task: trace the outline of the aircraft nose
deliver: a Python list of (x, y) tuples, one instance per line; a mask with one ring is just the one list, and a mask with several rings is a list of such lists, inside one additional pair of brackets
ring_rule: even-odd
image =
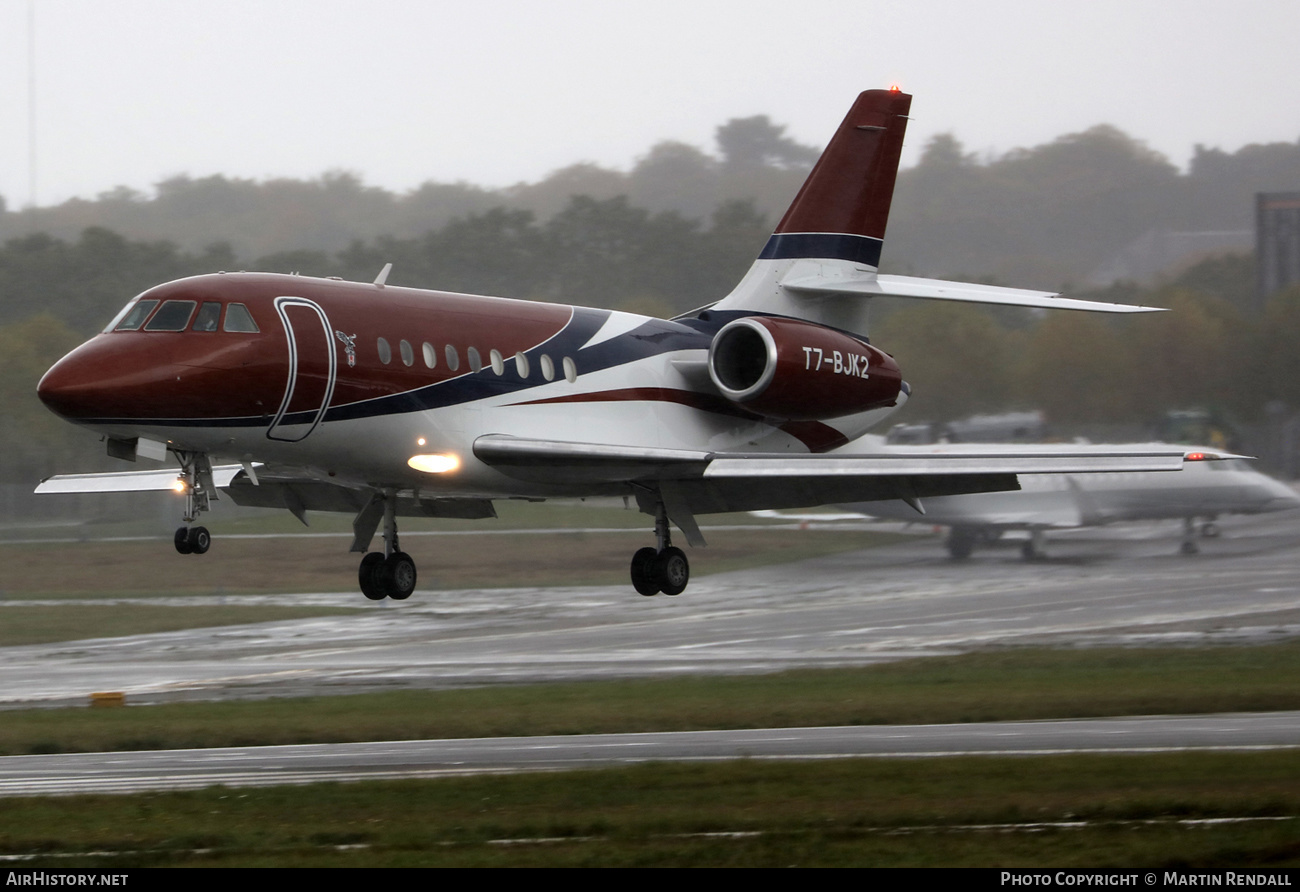
[(77, 357), (79, 351), (75, 350), (60, 360), (46, 372), (37, 385), (37, 396), (52, 412), (69, 419), (92, 417), (95, 400), (95, 380)]
[(65, 356), (46, 372), (36, 387), (38, 396), (51, 411), (69, 420), (86, 421), (99, 419), (146, 418), (155, 415), (179, 380), (180, 369), (172, 362), (168, 351), (153, 344), (136, 344), (107, 335), (100, 335), (83, 344)]
[(1300, 494), (1290, 485), (1279, 480), (1272, 480), (1269, 489), (1269, 494), (1272, 498), (1271, 503), (1272, 510), (1292, 510), (1300, 508)]
[(184, 334), (117, 332), (97, 335), (51, 366), (37, 386), (38, 396), (51, 411), (69, 420), (82, 423), (149, 423), (182, 419), (269, 418), (283, 398), (285, 375), (283, 343), (220, 338), (208, 333)]

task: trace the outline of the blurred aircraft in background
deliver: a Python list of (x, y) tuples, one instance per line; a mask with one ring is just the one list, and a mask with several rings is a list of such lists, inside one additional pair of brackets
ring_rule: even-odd
[[(1254, 469), (1249, 460), (1208, 449), (1187, 447), (1184, 470), (1177, 474), (1134, 472), (1086, 474), (1048, 474), (1020, 476), (1020, 490), (945, 496), (924, 500), (918, 509), (902, 501), (848, 504), (845, 509), (872, 517), (948, 526), (947, 549), (954, 558), (967, 559), (978, 545), (991, 543), (1008, 530), (1029, 530), (1030, 538), (1021, 548), (1025, 559), (1042, 558), (1044, 533), (1049, 530), (1103, 525), (1119, 521), (1183, 519), (1184, 527), (1180, 549), (1185, 555), (1198, 552), (1196, 520), (1201, 519), (1200, 536), (1218, 536), (1217, 517), (1228, 514), (1251, 514), (1300, 508), (1300, 495), (1289, 486)], [(876, 448), (888, 454), (938, 455), (955, 448), (968, 455), (971, 445), (889, 446), (873, 438), (849, 447), (855, 452)], [(1023, 445), (986, 446), (982, 448), (1010, 456), (1024, 451)], [(1167, 444), (1133, 444), (1115, 449), (1153, 449)]]

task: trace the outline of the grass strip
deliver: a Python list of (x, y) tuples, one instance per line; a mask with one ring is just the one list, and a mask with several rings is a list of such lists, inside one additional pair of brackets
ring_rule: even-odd
[(1062, 756), (1058, 757), (658, 764), (600, 770), (507, 776), (103, 796), (6, 799), (0, 814), (0, 854), (34, 856), (31, 866), (781, 866), (998, 866), (1057, 867), (1138, 865), (1150, 869), (1300, 865), (1300, 753), (1184, 753), (1154, 756)]
[(1131, 649), (1011, 649), (842, 669), (792, 671), (771, 675), (620, 680), (251, 701), (172, 704), (111, 709), (31, 709), (0, 712), (0, 753), (11, 754), (419, 739), (864, 724), (913, 724), (1300, 709), (1300, 641), (1263, 646)]

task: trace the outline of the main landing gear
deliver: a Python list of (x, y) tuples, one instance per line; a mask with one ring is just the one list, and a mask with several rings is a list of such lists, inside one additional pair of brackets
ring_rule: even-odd
[(1027, 542), (1023, 544), (1021, 550), (1022, 558), (1027, 561), (1045, 560), (1047, 556), (1043, 548), (1044, 534), (1043, 530), (1039, 529), (1033, 529), (1030, 534), (1030, 538)]
[(945, 544), (950, 555), (955, 560), (963, 560), (969, 558), (973, 552), (978, 536), (978, 531), (970, 527), (952, 526), (950, 530)]
[(216, 488), (213, 481), (211, 464), (206, 454), (173, 450), (182, 465), (180, 480), (184, 487), (186, 502), (183, 520), (186, 525), (177, 528), (174, 535), (174, 545), (178, 553), (185, 555), (192, 554), (203, 555), (210, 549), (211, 535), (205, 526), (191, 526), (203, 511), (209, 510), (209, 501), (216, 497)]
[[(398, 601), (408, 599), (416, 587), (417, 575), (415, 563), (411, 557), (400, 550), (395, 516), (396, 506), (396, 494), (389, 494), (378, 501), (374, 501), (361, 512), (354, 524), (354, 528), (357, 532), (357, 542), (361, 541), (361, 525), (365, 524), (365, 518), (381, 507), (383, 513), (384, 531), (383, 535), (385, 548), (384, 553), (370, 552), (363, 557), (358, 570), (359, 585), (366, 598), (377, 601), (387, 598)], [(374, 533), (372, 525), (365, 533), (366, 543)], [(364, 544), (359, 550), (365, 550)]]
[[(956, 560), (963, 560), (969, 558), (977, 545), (983, 546), (997, 540), (1001, 535), (1001, 531), (991, 527), (981, 528), (966, 526), (952, 526), (945, 543), (951, 557)], [(1045, 560), (1047, 556), (1043, 548), (1044, 532), (1040, 529), (1032, 529), (1030, 533), (1030, 537), (1021, 547), (1022, 558), (1027, 561)]]
[(656, 507), (655, 533), (658, 547), (643, 547), (634, 554), (631, 563), (631, 580), (636, 591), (645, 596), (652, 596), (661, 592), (670, 596), (678, 595), (685, 589), (689, 581), (689, 563), (682, 549), (672, 546), (668, 518), (664, 505), (661, 501)]
[(211, 543), (211, 537), (207, 528), (202, 526), (188, 527), (181, 526), (176, 529), (174, 537), (174, 545), (179, 554), (204, 554), (209, 550)]
[[(1196, 523), (1195, 518), (1189, 516), (1184, 519), (1183, 536), (1180, 546), (1180, 553), (1184, 555), (1193, 555), (1199, 553), (1199, 548), (1196, 541)], [(1213, 526), (1213, 525), (1207, 522), (1207, 526)]]

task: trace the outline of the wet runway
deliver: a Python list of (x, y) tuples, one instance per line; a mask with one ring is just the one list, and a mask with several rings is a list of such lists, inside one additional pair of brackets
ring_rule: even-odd
[[(125, 691), (130, 703), (353, 692), (414, 687), (700, 673), (768, 672), (796, 666), (835, 666), (962, 651), (985, 646), (1034, 643), (1183, 643), (1269, 640), (1300, 633), (1300, 515), (1224, 519), (1222, 538), (1203, 541), (1201, 555), (1177, 555), (1179, 527), (1169, 523), (1106, 528), (1052, 537), (1046, 562), (1024, 563), (1015, 544), (980, 551), (967, 562), (953, 562), (934, 537), (792, 564), (696, 578), (682, 596), (642, 598), (626, 586), (417, 592), (408, 602), (368, 604), (355, 592), (237, 598), (242, 603), (306, 603), (367, 607), (365, 614), (46, 645), (0, 648), (0, 706), (83, 704), (91, 691)], [(188, 603), (190, 599), (147, 599), (147, 604)]]

